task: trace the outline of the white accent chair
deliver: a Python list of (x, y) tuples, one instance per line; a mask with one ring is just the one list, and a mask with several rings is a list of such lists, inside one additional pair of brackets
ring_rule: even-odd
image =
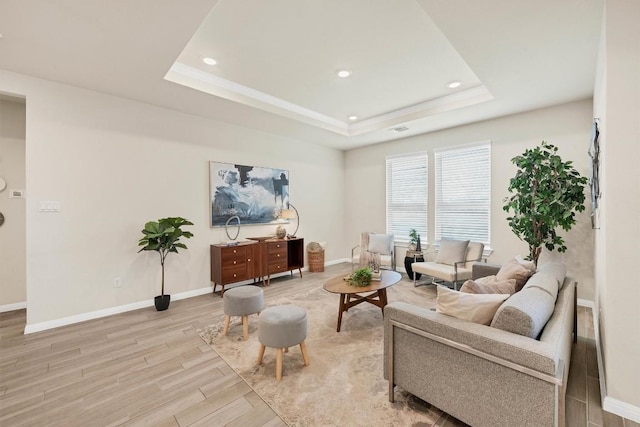
[(484, 243), (453, 240), (442, 240), (435, 261), (419, 262), (412, 263), (412, 267), (414, 274), (414, 286), (417, 286), (416, 273), (420, 273), (431, 277), (435, 279), (439, 279), (446, 282), (451, 282), (457, 291), (458, 283), (471, 279), (472, 275), (472, 268), (473, 264), (481, 259), (484, 248)]
[(362, 267), (368, 266), (373, 257), (379, 256), (380, 266), (387, 269), (396, 270), (394, 234), (382, 234), (366, 232), (361, 232), (360, 244), (352, 248), (351, 254), (352, 266), (352, 271), (355, 266)]

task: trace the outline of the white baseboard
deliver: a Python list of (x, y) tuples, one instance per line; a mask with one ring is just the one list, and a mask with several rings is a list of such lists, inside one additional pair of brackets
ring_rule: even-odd
[(591, 308), (593, 312), (595, 310), (595, 306), (593, 301), (582, 299), (578, 299), (577, 301), (577, 305), (580, 306)]
[(25, 309), (27, 306), (26, 301), (23, 302), (13, 303), (12, 304), (0, 305), (0, 313), (22, 309)]
[[(606, 411), (635, 422), (640, 423), (640, 407), (635, 406), (611, 397), (607, 395), (606, 378), (603, 361), (600, 337), (599, 320), (598, 313), (596, 312), (594, 303), (590, 301), (586, 301), (591, 305), (586, 304), (584, 305), (592, 308), (593, 321), (596, 349), (599, 378), (600, 391), (602, 399), (601, 403), (602, 409)], [(581, 305), (579, 299), (578, 303)]]
[[(151, 299), (123, 305), (81, 314), (66, 317), (49, 321), (26, 325), (24, 333), (25, 335), (50, 329), (104, 317), (143, 308), (154, 306), (154, 300)], [(207, 287), (171, 295), (171, 299), (174, 301), (193, 297), (212, 292), (212, 287)]]
[(607, 411), (640, 424), (640, 407), (635, 406), (625, 402), (606, 396), (603, 400), (602, 406), (603, 410)]
[(338, 264), (343, 263), (351, 263), (351, 260), (348, 258), (342, 258), (344, 259), (339, 259), (326, 262), (325, 261), (325, 266), (329, 266)]

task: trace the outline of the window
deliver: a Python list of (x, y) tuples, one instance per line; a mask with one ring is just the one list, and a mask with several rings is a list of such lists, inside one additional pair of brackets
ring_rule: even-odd
[(490, 215), (491, 193), (491, 146), (489, 142), (484, 144), (439, 150), (435, 151), (435, 227), (435, 242), (445, 239), (472, 240), (490, 246)]
[(397, 156), (391, 156), (386, 158), (387, 178), (386, 198), (387, 210), (387, 233), (393, 233), (396, 241), (403, 242), (409, 242), (409, 231), (414, 227), (426, 242), (427, 232), (427, 198), (428, 188), (427, 184), (428, 158), (425, 152)]

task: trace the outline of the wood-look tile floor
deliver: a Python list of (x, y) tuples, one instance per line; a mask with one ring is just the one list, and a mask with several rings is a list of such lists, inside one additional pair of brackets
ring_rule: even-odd
[[(152, 307), (23, 336), (26, 319), (25, 309), (0, 314), (0, 426), (116, 426), (123, 425), (176, 426), (279, 426), (286, 425), (245, 382), (197, 335), (195, 330), (220, 321), (223, 316), (222, 301), (218, 293), (172, 302), (168, 311), (158, 312)], [(636, 423), (603, 412), (600, 406), (597, 368), (590, 311), (580, 307), (579, 341), (574, 347), (567, 396), (567, 420), (569, 426), (606, 426), (639, 427)], [(269, 287), (264, 288), (267, 301), (321, 286), (326, 279), (350, 271), (349, 263), (329, 267), (322, 273), (305, 273), (301, 280), (297, 274), (274, 279)], [(460, 425), (458, 420), (445, 416), (436, 422), (438, 426)], [(229, 333), (242, 334), (241, 326), (236, 322)]]

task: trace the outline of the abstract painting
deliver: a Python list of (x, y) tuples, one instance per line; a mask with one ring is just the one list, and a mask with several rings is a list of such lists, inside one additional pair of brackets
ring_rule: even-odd
[(281, 209), (286, 206), (289, 201), (289, 175), (287, 170), (210, 161), (210, 187), (211, 227), (224, 226), (228, 219), (234, 216), (238, 216), (242, 225), (273, 223), (277, 220)]

